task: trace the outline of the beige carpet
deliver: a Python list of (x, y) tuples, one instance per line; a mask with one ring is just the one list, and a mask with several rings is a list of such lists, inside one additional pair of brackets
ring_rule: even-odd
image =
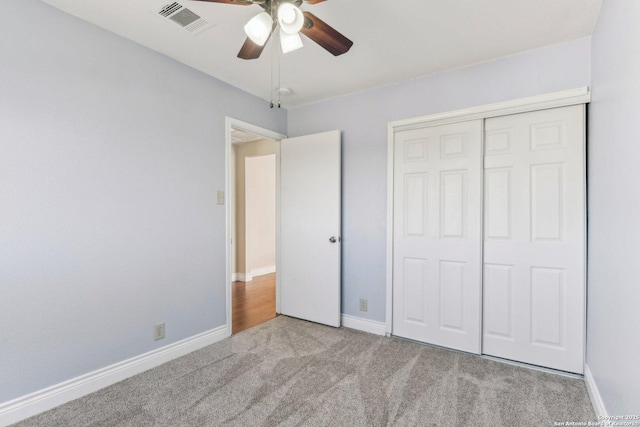
[(219, 425), (256, 426), (553, 426), (555, 421), (596, 421), (583, 381), (526, 369), (398, 339), (381, 337), (343, 328), (335, 329), (281, 316), (266, 323), (225, 340), (20, 423), (19, 426), (215, 426)]

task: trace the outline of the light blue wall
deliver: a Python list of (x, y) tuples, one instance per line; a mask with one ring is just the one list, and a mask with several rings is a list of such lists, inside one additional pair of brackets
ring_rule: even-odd
[(624, 0), (605, 0), (592, 42), (593, 70), (593, 91), (589, 114), (588, 184), (589, 188), (589, 264), (588, 335), (587, 362), (609, 414), (640, 414), (640, 173), (640, 129), (638, 125), (640, 116), (640, 2)]
[[(0, 403), (225, 324), (225, 230), (224, 207), (216, 205), (216, 190), (224, 188), (224, 120), (226, 114), (282, 133), (286, 132), (286, 112), (269, 109), (267, 103), (167, 58), (35, 0), (2, 1), (0, 53)], [(153, 324), (166, 321), (166, 340), (152, 341)]]
[[(359, 93), (329, 101), (289, 110), (288, 119), (288, 136), (296, 136), (336, 129), (343, 130), (343, 313), (379, 321), (385, 321), (386, 192), (387, 154), (387, 123), (392, 121), (580, 87), (590, 86), (590, 39), (586, 38), (567, 43), (540, 49), (486, 63), (451, 71), (384, 88)], [(358, 298), (368, 298), (369, 311), (365, 313), (359, 311)]]

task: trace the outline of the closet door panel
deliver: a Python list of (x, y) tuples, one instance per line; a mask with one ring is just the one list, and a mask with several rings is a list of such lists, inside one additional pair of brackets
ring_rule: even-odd
[(585, 316), (585, 219), (584, 106), (579, 105), (488, 119), (485, 124), (484, 300), (483, 353), (504, 358), (576, 373), (583, 373)]
[(400, 132), (395, 135), (394, 172), (393, 333), (399, 336), (475, 353), (480, 353), (481, 259), (481, 192), (482, 188), (481, 155), (482, 121), (481, 120)]

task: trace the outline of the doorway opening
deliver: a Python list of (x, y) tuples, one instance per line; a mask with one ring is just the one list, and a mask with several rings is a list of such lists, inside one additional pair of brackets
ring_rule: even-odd
[(277, 273), (277, 161), (278, 141), (285, 136), (242, 122), (227, 118), (227, 192), (228, 196), (227, 227), (229, 236), (227, 258), (228, 279), (227, 290), (227, 316), (228, 334), (234, 334), (276, 317)]

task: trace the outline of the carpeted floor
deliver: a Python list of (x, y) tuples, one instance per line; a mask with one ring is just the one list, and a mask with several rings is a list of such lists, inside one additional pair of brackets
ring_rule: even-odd
[(583, 381), (531, 370), (402, 340), (376, 336), (344, 328), (336, 329), (281, 316), (268, 322), (198, 351), (22, 422), (18, 426), (137, 426), (385, 426), (553, 426), (555, 421), (596, 421)]

